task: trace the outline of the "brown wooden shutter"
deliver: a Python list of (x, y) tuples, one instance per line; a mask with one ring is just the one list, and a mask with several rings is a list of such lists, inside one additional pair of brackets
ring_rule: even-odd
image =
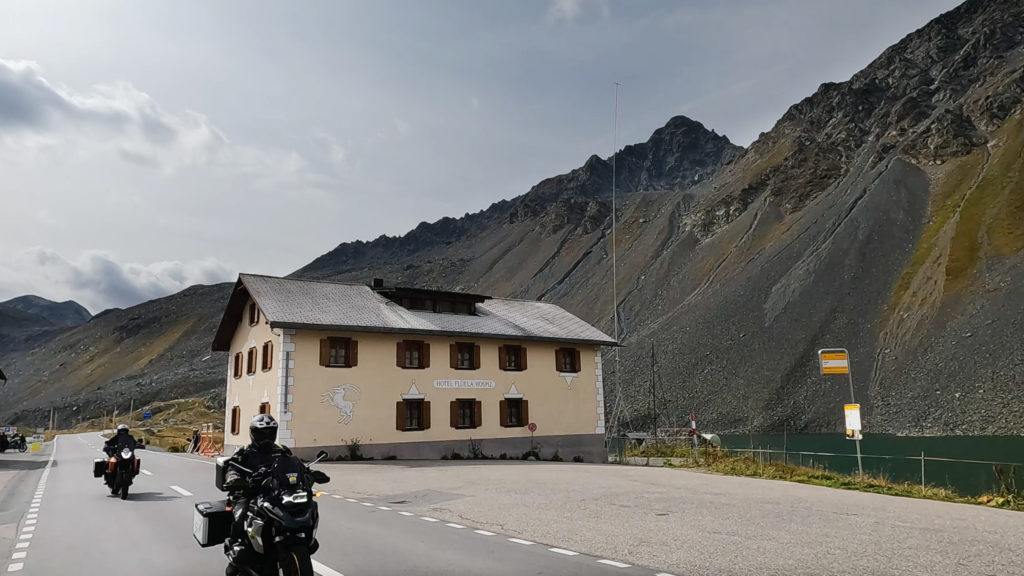
[(329, 364), (330, 356), (330, 343), (329, 339), (321, 339), (320, 344), (319, 365), (323, 366), (327, 366)]
[(526, 371), (527, 367), (527, 348), (524, 346), (520, 346), (520, 370)]
[(235, 435), (239, 435), (240, 425), (240, 407), (234, 406), (231, 413), (231, 433)]
[(349, 365), (353, 367), (357, 366), (358, 360), (358, 341), (354, 340), (349, 340), (348, 345), (348, 351)]
[(581, 362), (581, 351), (578, 349), (574, 349), (574, 368), (576, 372), (580, 372), (582, 367)]
[(455, 428), (459, 425), (458, 412), (458, 400), (454, 400), (450, 402), (450, 427)]
[(475, 402), (474, 427), (482, 427), (482, 402), (478, 400)]
[(405, 367), (405, 341), (399, 341), (396, 346), (396, 364), (400, 369)]
[(450, 366), (453, 370), (458, 368), (458, 347), (457, 343), (451, 343), (449, 347), (450, 349)]
[(562, 363), (562, 356), (564, 352), (562, 348), (558, 348), (555, 352), (556, 371), (561, 373)]
[(481, 365), (481, 347), (478, 345), (474, 345), (473, 358), (473, 369), (480, 369)]
[(430, 368), (430, 346), (428, 342), (422, 343), (421, 364), (422, 368)]
[(423, 403), (421, 420), (422, 428), (425, 430), (430, 428), (431, 421), (430, 420), (430, 401), (424, 401)]
[(396, 404), (396, 429), (402, 432), (405, 428), (405, 401), (398, 401)]
[(507, 364), (507, 353), (506, 346), (502, 345), (503, 346), (499, 346), (499, 370), (506, 370)]
[(528, 410), (528, 401), (524, 399), (521, 402), (521, 423), (520, 425), (524, 426), (529, 424), (530, 422)]
[(509, 417), (508, 400), (502, 399), (499, 403), (499, 415), (500, 425), (503, 427), (508, 427), (509, 423)]

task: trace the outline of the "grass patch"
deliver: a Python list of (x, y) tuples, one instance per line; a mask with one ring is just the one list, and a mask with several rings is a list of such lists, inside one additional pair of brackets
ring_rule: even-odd
[[(787, 463), (763, 460), (754, 454), (738, 454), (718, 449), (701, 449), (701, 458), (698, 464), (687, 447), (677, 446), (680, 454), (689, 453), (684, 460), (666, 464), (666, 467), (696, 469), (726, 475), (787, 481), (839, 489), (949, 502), (975, 504), (1020, 511), (1024, 511), (1024, 490), (1017, 489), (1015, 471), (995, 470), (1002, 487), (999, 493), (984, 495), (978, 498), (969, 497), (947, 488), (903, 482), (895, 482), (884, 477), (868, 475), (863, 476), (842, 474), (826, 470), (820, 467), (799, 466)], [(632, 455), (643, 456), (654, 455), (645, 453)]]

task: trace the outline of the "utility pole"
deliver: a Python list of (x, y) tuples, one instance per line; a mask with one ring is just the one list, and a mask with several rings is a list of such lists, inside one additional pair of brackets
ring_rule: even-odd
[(130, 404), (130, 408), (128, 422), (129, 427), (133, 427), (134, 407), (134, 400), (132, 397)]
[(615, 366), (615, 379), (616, 397), (612, 412), (612, 420), (608, 429), (614, 431), (617, 426), (618, 413), (622, 392), (622, 382), (620, 366), (618, 316), (617, 281), (617, 255), (616, 229), (617, 217), (616, 194), (617, 127), (618, 115), (618, 91), (620, 83), (615, 81), (615, 98), (613, 128), (613, 145), (612, 162), (613, 166), (612, 181), (612, 240), (611, 244), (612, 260), (613, 308), (613, 336), (617, 345), (614, 350)]
[(656, 401), (656, 381), (655, 377), (656, 361), (654, 346), (653, 341), (651, 344), (651, 375), (650, 386), (652, 415), (652, 438), (657, 438), (658, 422), (658, 417)]

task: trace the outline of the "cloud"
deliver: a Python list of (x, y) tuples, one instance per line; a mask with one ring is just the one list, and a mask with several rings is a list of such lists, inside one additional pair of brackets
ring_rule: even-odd
[(549, 6), (547, 14), (547, 18), (549, 22), (571, 24), (577, 22), (584, 13), (585, 7), (592, 6), (599, 9), (602, 17), (606, 19), (610, 16), (610, 7), (607, 0), (552, 0)]
[(7, 148), (8, 156), (34, 163), (42, 154), (62, 162), (71, 159), (90, 159), (104, 152), (133, 165), (173, 172), (200, 167), (218, 168), (254, 177), (254, 183), (268, 185), (324, 183), (328, 179), (311, 171), (304, 158), (292, 151), (250, 147), (235, 144), (204, 115), (193, 111), (169, 114), (148, 94), (125, 82), (97, 85), (83, 92), (52, 84), (35, 62), (0, 60), (0, 145)]
[(396, 116), (378, 130), (377, 135), (380, 140), (394, 140), (403, 139), (411, 133), (412, 129), (408, 122)]
[(164, 261), (145, 264), (119, 262), (115, 254), (102, 251), (85, 251), (72, 261), (50, 249), (35, 247), (17, 254), (8, 262), (0, 264), (0, 293), (12, 295), (35, 294), (54, 300), (74, 299), (94, 313), (110, 307), (125, 307), (172, 294), (194, 284), (211, 284), (233, 280), (235, 275), (231, 267), (213, 258), (185, 262), (177, 261)]

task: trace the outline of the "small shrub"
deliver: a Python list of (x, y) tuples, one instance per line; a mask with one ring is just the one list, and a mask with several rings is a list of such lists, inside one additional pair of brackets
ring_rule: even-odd
[(447, 454), (442, 454), (441, 458), (439, 459), (444, 460), (449, 460), (449, 455)]
[(573, 457), (573, 462), (579, 463), (583, 463), (584, 461), (583, 457), (579, 455), (577, 455)]
[(451, 460), (462, 460), (464, 459), (462, 454), (454, 450), (453, 450), (451, 454)]
[(469, 446), (469, 459), (487, 459), (482, 450), (482, 441), (478, 440), (474, 441), (471, 437), (468, 442)]
[(526, 452), (521, 456), (521, 460), (529, 460), (531, 457), (537, 460), (542, 460), (539, 452), (535, 450), (530, 450)]
[(508, 454), (504, 452), (500, 454), (498, 458), (501, 460), (507, 460), (508, 458)]
[(559, 462), (563, 461), (563, 459), (560, 455), (558, 450), (556, 448), (556, 450), (551, 457), (550, 460), (554, 462)]
[(392, 454), (384, 456), (380, 459), (385, 460), (397, 460), (397, 456)]
[(182, 447), (176, 444), (174, 444), (169, 446), (167, 450), (168, 452), (179, 453), (183, 452), (183, 451)]
[(347, 447), (349, 459), (354, 461), (361, 460), (365, 459), (361, 451), (361, 443), (359, 438), (354, 438), (347, 442)]

